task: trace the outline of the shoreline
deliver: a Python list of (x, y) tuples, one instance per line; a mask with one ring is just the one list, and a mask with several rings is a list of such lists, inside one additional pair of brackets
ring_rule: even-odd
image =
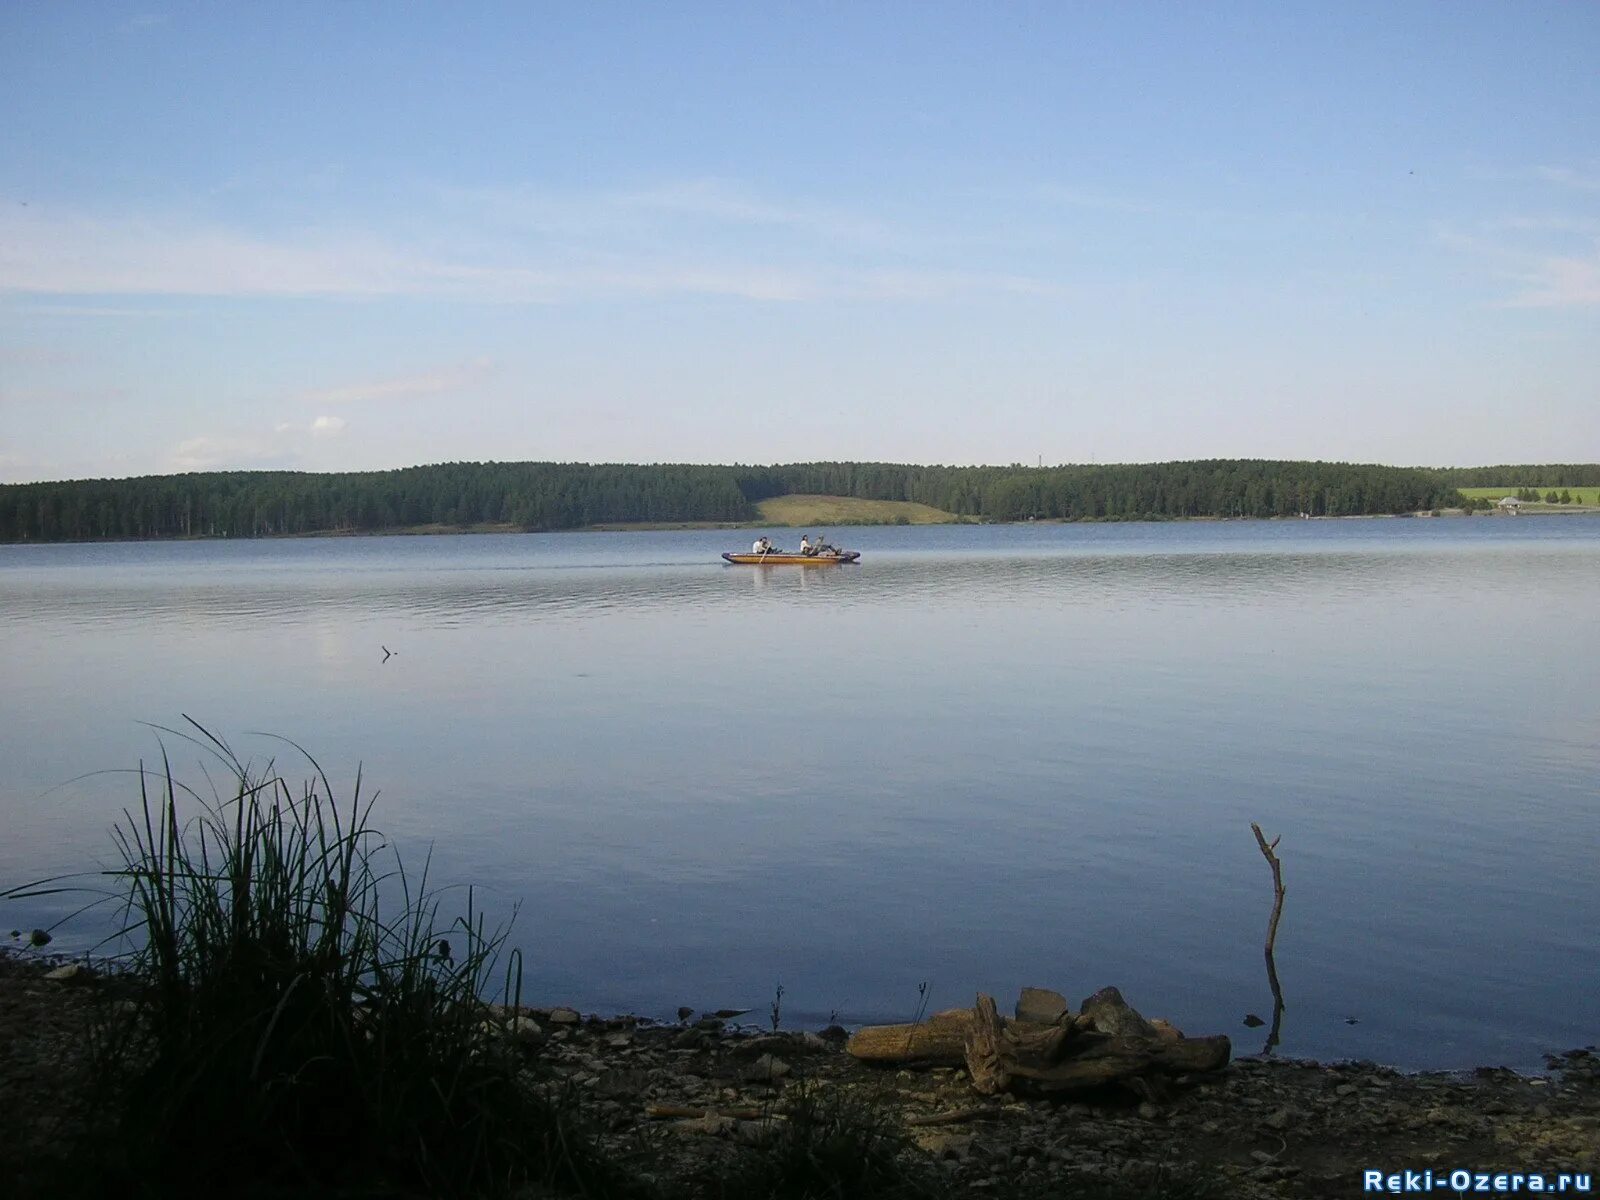
[(1461, 509), (1425, 510), (1402, 513), (1374, 513), (1303, 517), (1291, 516), (1253, 517), (1202, 516), (1079, 518), (1048, 517), (1009, 521), (964, 517), (951, 521), (901, 525), (889, 523), (840, 521), (787, 524), (765, 521), (737, 522), (611, 522), (561, 529), (530, 529), (507, 523), (482, 523), (466, 526), (418, 525), (366, 530), (324, 530), (239, 537), (199, 534), (179, 537), (123, 538), (0, 542), (4, 546), (87, 545), (261, 541), (336, 538), (459, 536), (503, 534), (552, 534), (832, 528), (922, 528), (961, 525), (986, 526), (1313, 522), (1384, 520), (1421, 520), (1471, 518), (1501, 520), (1513, 517), (1600, 516), (1600, 506), (1529, 506), (1516, 515), (1489, 510), (1468, 513)]
[[(793, 1104), (822, 1096), (846, 1098), (903, 1130), (917, 1167), (946, 1182), (952, 1195), (1044, 1197), (1109, 1186), (1114, 1196), (1199, 1194), (1162, 1188), (1178, 1178), (1210, 1182), (1220, 1195), (1251, 1200), (1361, 1195), (1364, 1171), (1451, 1170), (1600, 1173), (1600, 1055), (1590, 1046), (1547, 1059), (1548, 1072), (1533, 1077), (1499, 1067), (1408, 1073), (1373, 1064), (1241, 1056), (1217, 1071), (1150, 1081), (1150, 1086), (1037, 1099), (978, 1095), (960, 1066), (862, 1063), (845, 1051), (843, 1030), (760, 1030), (708, 1015), (671, 1024), (632, 1017), (587, 1015), (561, 1005), (486, 1009), (530, 1080), (592, 1114), (602, 1152), (662, 1183), (683, 1186), (729, 1168), (784, 1126)], [(73, 1097), (85, 1094), (83, 1025), (108, 980), (57, 958), (4, 953), (0, 955), (0, 1099), (13, 1119), (0, 1158), (27, 1158), (33, 1169), (71, 1144), (62, 1124)]]

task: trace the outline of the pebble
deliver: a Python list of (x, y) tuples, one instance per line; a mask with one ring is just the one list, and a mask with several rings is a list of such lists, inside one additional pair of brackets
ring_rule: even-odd
[(1263, 1123), (1268, 1128), (1279, 1131), (1289, 1128), (1295, 1121), (1294, 1116), (1287, 1107), (1280, 1107), (1264, 1118)]

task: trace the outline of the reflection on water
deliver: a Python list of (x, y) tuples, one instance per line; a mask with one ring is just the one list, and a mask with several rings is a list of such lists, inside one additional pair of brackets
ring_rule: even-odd
[(759, 1004), (782, 977), (795, 1018), (900, 1019), (926, 978), (939, 1005), (1036, 984), (1080, 995), (1117, 983), (1137, 1006), (1201, 1032), (1233, 1030), (1260, 990), (1260, 859), (1248, 823), (1258, 819), (1293, 843), (1295, 901), (1276, 950), (1297, 1002), (1281, 1041), (1288, 1053), (1363, 1056), (1414, 1065), (1537, 1064), (1539, 1052), (1592, 1041), (1597, 1017), (1593, 870), (1600, 732), (1591, 676), (1600, 637), (1600, 520), (1552, 519), (853, 529), (830, 538), (865, 553), (860, 565), (812, 569), (730, 567), (717, 557), (747, 531), (0, 548), (0, 800), (7, 814), (0, 882), (80, 865), (106, 852), (105, 827), (130, 797), (125, 778), (76, 780), (87, 769), (130, 766), (155, 748), (142, 722), (192, 713), (264, 756), (277, 750), (243, 733), (267, 729), (308, 745), (336, 778), (364, 771), (381, 789), (380, 824), (405, 845), (433, 844), (436, 875), (485, 883), (503, 904), (524, 901), (516, 939), (534, 966), (530, 987), (592, 1008), (647, 1011)]
[[(1351, 552), (1344, 553), (1095, 555), (938, 561), (901, 557), (875, 564), (813, 569), (695, 565), (540, 566), (384, 574), (279, 571), (258, 576), (207, 578), (203, 566), (169, 576), (145, 572), (99, 577), (87, 588), (81, 572), (12, 573), (0, 598), (0, 616), (96, 627), (117, 621), (205, 623), (222, 627), (297, 622), (330, 614), (394, 614), (440, 626), (574, 616), (586, 619), (615, 610), (639, 613), (663, 609), (738, 607), (758, 599), (777, 604), (804, 599), (837, 607), (950, 605), (1002, 606), (1125, 603), (1196, 606), (1281, 603), (1298, 595), (1333, 608), (1350, 601), (1370, 603), (1388, 593), (1471, 587), (1482, 566), (1474, 559)], [(1523, 561), (1549, 559), (1557, 570), (1587, 565), (1564, 546), (1525, 554)]]

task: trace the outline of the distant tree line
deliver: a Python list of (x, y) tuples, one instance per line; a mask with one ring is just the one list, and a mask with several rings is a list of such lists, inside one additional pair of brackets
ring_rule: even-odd
[(911, 466), (870, 463), (814, 463), (747, 469), (740, 476), (740, 490), (754, 500), (782, 494), (813, 493), (920, 502), (958, 514), (1003, 521), (1030, 519), (1118, 519), (1351, 515), (1409, 512), (1457, 502), (1455, 488), (1422, 469), (1332, 463), (1253, 460), (1208, 460), (1170, 463), (1036, 468)]
[(1576, 464), (1513, 465), (1436, 469), (1436, 475), (1453, 487), (1501, 487), (1512, 488), (1587, 487), (1600, 486), (1600, 464)]
[(1002, 521), (1057, 518), (1110, 520), (1215, 517), (1335, 516), (1410, 512), (1465, 504), (1456, 490), (1480, 475), (1495, 484), (1581, 485), (1600, 482), (1600, 465), (1449, 470), (1319, 462), (1209, 460), (1135, 465), (966, 467), (836, 462), (759, 466), (641, 465), (558, 463), (453, 463), (362, 473), (226, 472), (0, 485), (0, 540), (11, 542), (188, 537), (248, 537), (327, 532), (358, 532), (419, 526), (493, 524), (532, 530), (567, 529), (612, 522), (742, 522), (756, 519), (759, 500), (786, 494), (822, 494), (918, 502), (972, 518)]
[(1570, 490), (1564, 487), (1559, 493), (1555, 490), (1551, 489), (1541, 495), (1537, 488), (1523, 487), (1517, 490), (1515, 497), (1518, 501), (1531, 502), (1543, 502), (1549, 504), (1569, 504), (1575, 502)]
[(740, 521), (755, 517), (755, 509), (739, 490), (733, 473), (724, 467), (505, 463), (452, 463), (387, 471), (354, 473), (220, 472), (0, 486), (0, 541), (269, 536), (318, 532), (356, 532), (429, 525), (507, 524), (527, 529), (562, 529), (613, 521)]

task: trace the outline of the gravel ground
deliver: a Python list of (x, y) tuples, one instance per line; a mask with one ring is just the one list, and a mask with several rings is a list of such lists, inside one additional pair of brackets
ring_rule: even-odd
[[(1600, 1056), (1590, 1046), (1552, 1060), (1550, 1074), (1532, 1078), (1493, 1068), (1457, 1074), (1403, 1074), (1375, 1065), (1244, 1059), (1215, 1074), (1180, 1078), (1152, 1097), (1116, 1094), (1062, 1102), (978, 1097), (959, 1068), (918, 1070), (866, 1067), (843, 1052), (841, 1033), (756, 1033), (712, 1021), (672, 1026), (553, 1008), (502, 1014), (533, 1082), (578, 1098), (600, 1124), (608, 1150), (643, 1173), (669, 1181), (704, 1171), (765, 1137), (801, 1089), (814, 1097), (845, 1088), (903, 1115), (918, 1147), (965, 1192), (978, 1197), (1013, 1181), (1037, 1184), (1041, 1195), (1070, 1194), (1072, 1182), (1145, 1176), (1162, 1166), (1197, 1164), (1218, 1174), (1234, 1198), (1362, 1196), (1363, 1171), (1586, 1172), (1600, 1176)], [(0, 955), (0, 1110), (7, 1124), (0, 1145), (0, 1195), (40, 1175), (94, 1115), (86, 1049), (87, 1023), (104, 1002), (117, 1003), (104, 981), (56, 963)]]

